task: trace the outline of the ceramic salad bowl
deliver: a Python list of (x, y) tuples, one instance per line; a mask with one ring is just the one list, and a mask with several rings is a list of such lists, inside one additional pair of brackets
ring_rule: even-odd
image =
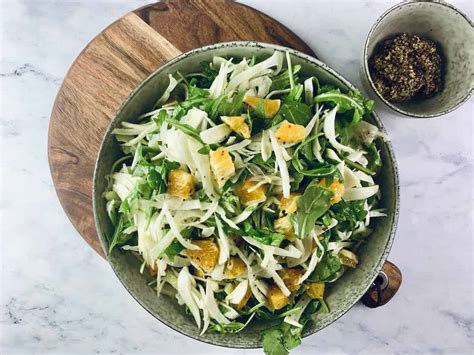
[[(210, 61), (215, 56), (232, 57), (237, 58), (256, 56), (268, 57), (276, 50), (289, 52), (293, 63), (301, 65), (303, 74), (307, 76), (316, 76), (322, 84), (332, 84), (344, 90), (355, 89), (350, 83), (336, 72), (320, 61), (300, 52), (283, 47), (268, 44), (251, 42), (229, 42), (204, 47), (182, 54), (154, 72), (138, 87), (134, 90), (122, 105), (109, 127), (102, 143), (95, 169), (93, 199), (95, 220), (98, 234), (103, 248), (107, 250), (107, 241), (106, 236), (112, 233), (113, 227), (108, 218), (103, 194), (107, 186), (106, 176), (110, 173), (114, 162), (122, 155), (119, 146), (112, 133), (113, 129), (117, 127), (125, 120), (129, 121), (143, 113), (149, 111), (168, 84), (168, 75), (176, 72), (189, 73), (197, 70), (201, 61)], [(398, 218), (399, 200), (399, 183), (396, 162), (390, 142), (379, 141), (378, 147), (384, 165), (376, 179), (381, 189), (382, 197), (381, 206), (387, 210), (387, 217), (378, 219), (373, 223), (374, 230), (369, 242), (360, 249), (361, 264), (357, 269), (347, 271), (342, 278), (329, 289), (327, 299), (330, 309), (330, 313), (320, 313), (314, 316), (313, 320), (305, 329), (303, 336), (308, 336), (329, 325), (345, 313), (362, 297), (378, 274), (389, 253), (394, 237)], [(146, 310), (163, 323), (182, 334), (198, 340), (216, 345), (239, 348), (255, 348), (261, 346), (261, 329), (268, 327), (268, 323), (263, 321), (254, 321), (239, 334), (226, 334), (206, 333), (201, 335), (192, 318), (188, 316), (174, 298), (162, 295), (158, 298), (155, 291), (147, 285), (148, 280), (145, 275), (140, 274), (140, 261), (132, 255), (116, 248), (107, 257), (109, 262), (117, 276), (128, 291)], [(368, 120), (383, 130), (382, 123), (374, 112)]]

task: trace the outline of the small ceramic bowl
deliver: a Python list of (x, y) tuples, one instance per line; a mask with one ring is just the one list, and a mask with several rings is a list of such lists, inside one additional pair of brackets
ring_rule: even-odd
[[(122, 121), (130, 121), (145, 112), (149, 112), (168, 84), (168, 75), (176, 72), (191, 73), (199, 70), (199, 63), (203, 61), (211, 61), (214, 56), (232, 57), (237, 60), (243, 57), (268, 57), (275, 51), (289, 51), (293, 65), (301, 65), (301, 71), (304, 76), (317, 76), (322, 84), (333, 84), (344, 90), (351, 90), (355, 89), (347, 80), (323, 63), (298, 51), (275, 45), (251, 42), (229, 42), (204, 47), (183, 54), (161, 67), (134, 90), (122, 105), (109, 127), (102, 143), (96, 165), (93, 187), (93, 203), (96, 226), (101, 244), (114, 271), (124, 286), (137, 301), (156, 318), (168, 326), (192, 338), (216, 345), (239, 348), (253, 348), (262, 346), (260, 331), (271, 325), (266, 321), (254, 321), (239, 334), (224, 334), (206, 333), (201, 335), (194, 322), (177, 303), (176, 299), (165, 295), (158, 297), (153, 289), (146, 284), (151, 280), (139, 273), (140, 261), (129, 253), (116, 248), (108, 255), (108, 242), (106, 236), (113, 234), (113, 228), (107, 215), (104, 194), (107, 184), (106, 176), (110, 174), (113, 164), (122, 154), (118, 143), (112, 133), (113, 129), (121, 125)], [(303, 336), (312, 334), (332, 323), (350, 309), (365, 293), (379, 273), (387, 257), (394, 238), (398, 218), (399, 198), (399, 183), (396, 162), (390, 142), (379, 141), (376, 146), (380, 150), (383, 166), (376, 179), (380, 187), (382, 196), (381, 206), (387, 210), (387, 217), (375, 219), (373, 226), (374, 230), (370, 237), (370, 243), (364, 243), (360, 250), (360, 264), (358, 268), (346, 272), (340, 280), (329, 287), (326, 300), (330, 306), (331, 312), (317, 314), (305, 329)], [(383, 130), (382, 123), (376, 114), (372, 113), (368, 120)]]
[[(418, 1), (405, 1), (390, 8), (376, 21), (369, 33), (364, 47), (361, 74), (363, 82), (368, 92), (374, 92), (381, 102), (399, 114), (415, 118), (429, 118), (443, 115), (457, 108), (469, 99), (473, 92), (474, 82), (474, 29), (473, 24), (469, 18), (453, 6), (443, 1)], [(375, 49), (385, 40), (402, 33), (416, 34), (434, 41), (439, 45), (443, 63), (442, 71), (443, 79), (443, 87), (441, 91), (431, 98), (400, 103), (392, 103), (383, 98), (375, 87), (370, 75), (368, 63)]]

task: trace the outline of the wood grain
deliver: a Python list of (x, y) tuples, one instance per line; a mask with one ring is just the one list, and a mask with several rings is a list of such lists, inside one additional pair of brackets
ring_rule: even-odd
[(121, 104), (135, 87), (161, 65), (183, 52), (213, 43), (236, 40), (251, 40), (278, 44), (294, 48), (314, 56), (312, 50), (292, 32), (278, 22), (264, 14), (247, 6), (227, 0), (176, 0), (156, 3), (138, 9), (117, 20), (93, 39), (74, 62), (66, 76), (59, 91), (52, 111), (49, 130), (48, 145), (49, 162), (55, 188), (64, 210), (79, 233), (94, 250), (103, 255), (96, 233), (92, 209), (92, 182), (95, 163), (101, 141), (108, 125)]
[(384, 305), (390, 301), (394, 297), (401, 285), (402, 281), (402, 274), (399, 268), (394, 264), (387, 260), (382, 267), (382, 272), (387, 278), (388, 282), (385, 287), (381, 288), (379, 292), (377, 290), (376, 284), (381, 282), (377, 282), (382, 279), (377, 278), (372, 286), (366, 293), (361, 300), (367, 307), (372, 308), (376, 308)]

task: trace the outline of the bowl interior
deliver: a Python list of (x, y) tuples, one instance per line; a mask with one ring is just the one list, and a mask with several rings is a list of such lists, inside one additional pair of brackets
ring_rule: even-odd
[[(422, 116), (434, 116), (448, 112), (467, 100), (472, 92), (474, 84), (474, 30), (471, 22), (455, 8), (445, 3), (426, 1), (407, 2), (396, 6), (387, 12), (374, 27), (368, 38), (365, 56), (366, 74), (370, 76), (367, 66), (367, 61), (372, 55), (377, 47), (385, 40), (402, 33), (416, 34), (435, 41), (441, 50), (443, 65), (443, 72), (444, 84), (441, 92), (429, 99), (398, 103), (389, 103), (378, 94), (385, 103), (407, 113)], [(369, 77), (370, 84), (375, 92), (376, 90)]]
[[(162, 67), (137, 88), (122, 106), (112, 123), (104, 139), (98, 158), (94, 180), (94, 208), (98, 233), (103, 247), (107, 244), (104, 236), (112, 234), (112, 226), (108, 219), (102, 194), (106, 187), (106, 176), (110, 173), (113, 162), (121, 155), (120, 148), (110, 131), (125, 121), (133, 121), (142, 113), (149, 111), (168, 83), (167, 74), (179, 71), (186, 73), (197, 71), (200, 61), (208, 61), (217, 55), (237, 58), (255, 56), (270, 56), (275, 49), (286, 50), (282, 47), (250, 43), (228, 43), (208, 47), (185, 54)], [(388, 211), (388, 217), (376, 220), (374, 226), (375, 230), (369, 242), (361, 251), (361, 264), (359, 268), (349, 271), (335, 284), (329, 288), (327, 300), (331, 308), (331, 313), (317, 315), (305, 331), (305, 335), (309, 335), (326, 326), (343, 314), (362, 296), (377, 274), (386, 258), (392, 242), (398, 213), (398, 177), (392, 149), (389, 143), (380, 143), (380, 148), (384, 166), (377, 179), (384, 197), (382, 204)], [(157, 298), (156, 293), (147, 284), (146, 278), (139, 273), (139, 261), (131, 255), (115, 249), (108, 258), (111, 265), (120, 280), (136, 300), (153, 315), (168, 326), (186, 335), (205, 342), (223, 346), (247, 348), (260, 346), (260, 330), (269, 325), (264, 322), (255, 322), (237, 335), (213, 334), (205, 334), (201, 336), (193, 321), (177, 303), (175, 299), (164, 295)], [(346, 90), (350, 85), (322, 63), (295, 51), (290, 51), (294, 64), (301, 64), (304, 75), (315, 75), (324, 83), (334, 84)], [(380, 120), (373, 114), (370, 121), (380, 126)]]

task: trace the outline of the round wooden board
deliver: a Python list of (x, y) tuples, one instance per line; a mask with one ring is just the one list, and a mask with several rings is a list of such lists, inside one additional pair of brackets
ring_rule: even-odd
[(96, 232), (92, 208), (92, 182), (95, 163), (101, 141), (109, 123), (122, 103), (133, 89), (159, 67), (181, 53), (213, 43), (237, 40), (250, 40), (277, 44), (293, 48), (314, 56), (312, 50), (292, 32), (274, 19), (248, 6), (227, 0), (168, 0), (146, 6), (129, 13), (112, 24), (91, 41), (75, 61), (68, 72), (58, 93), (52, 112), (49, 129), (48, 146), (49, 163), (57, 194), (65, 211), (72, 223), (87, 243), (98, 253), (104, 256)]

